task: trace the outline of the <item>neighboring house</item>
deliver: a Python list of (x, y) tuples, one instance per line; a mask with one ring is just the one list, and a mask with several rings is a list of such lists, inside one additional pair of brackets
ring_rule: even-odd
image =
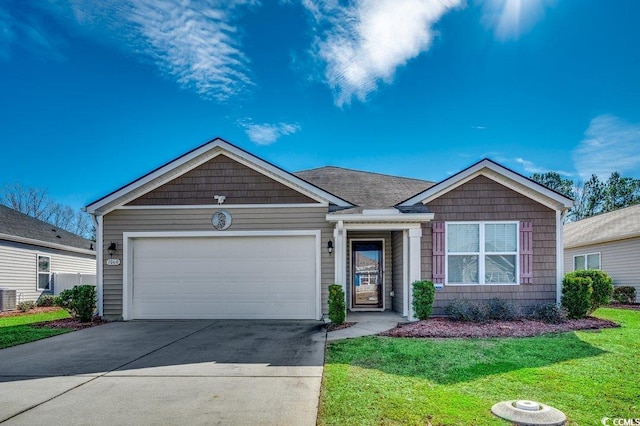
[[(0, 204), (0, 288), (5, 289), (16, 290), (17, 301), (36, 300), (43, 294), (59, 294), (60, 290), (67, 287), (70, 280), (84, 278), (87, 284), (95, 284), (96, 262), (96, 253), (93, 247), (94, 243), (79, 236), (57, 228), (50, 224), (33, 218), (8, 207)], [(55, 277), (60, 277), (56, 283)]]
[(578, 221), (565, 224), (564, 229), (564, 259), (565, 273), (581, 269), (599, 269), (605, 271), (613, 278), (615, 286), (632, 286), (636, 287), (636, 293), (640, 295), (640, 204), (595, 216)]
[(485, 299), (499, 297), (527, 305), (558, 302), (562, 273), (562, 225), (564, 213), (573, 205), (573, 201), (489, 160), (483, 160), (439, 183), (329, 167), (291, 174), (219, 138), (185, 154), (87, 206), (86, 210), (97, 218), (99, 310), (106, 319), (143, 319), (186, 318), (319, 319), (328, 312), (328, 286), (334, 283), (344, 286), (350, 311), (392, 310), (413, 319), (410, 282), (426, 278), (438, 283), (434, 314), (444, 314), (444, 307), (456, 298)]

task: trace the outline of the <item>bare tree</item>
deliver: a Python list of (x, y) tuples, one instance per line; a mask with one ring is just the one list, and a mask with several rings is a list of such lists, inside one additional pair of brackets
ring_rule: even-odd
[(95, 237), (95, 230), (89, 215), (84, 212), (74, 210), (69, 206), (58, 203), (52, 200), (49, 196), (47, 190), (31, 187), (26, 187), (19, 184), (5, 185), (0, 192), (0, 203), (37, 219), (50, 223), (56, 227), (87, 238)]

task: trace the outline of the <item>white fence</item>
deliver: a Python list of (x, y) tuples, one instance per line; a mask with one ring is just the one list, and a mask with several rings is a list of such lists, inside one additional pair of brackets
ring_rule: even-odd
[(96, 285), (96, 274), (67, 273), (53, 273), (52, 280), (53, 293), (58, 296), (63, 290), (70, 289), (77, 285), (82, 285), (86, 284), (91, 285)]

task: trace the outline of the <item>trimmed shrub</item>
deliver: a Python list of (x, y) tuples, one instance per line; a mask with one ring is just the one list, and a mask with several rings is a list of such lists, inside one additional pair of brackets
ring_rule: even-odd
[(344, 323), (346, 319), (346, 309), (345, 294), (341, 285), (334, 284), (329, 286), (329, 297), (328, 301), (329, 305), (329, 318), (332, 324), (336, 325), (340, 325)]
[(533, 320), (556, 324), (561, 323), (566, 321), (567, 317), (567, 310), (553, 303), (548, 304), (539, 304), (534, 306), (531, 311), (529, 318)]
[(90, 322), (96, 309), (97, 297), (95, 285), (81, 285), (79, 286), (75, 286), (71, 289), (67, 289), (60, 293), (58, 300), (58, 305), (64, 308), (73, 316), (82, 322)]
[(462, 321), (479, 323), (487, 321), (489, 316), (487, 307), (484, 303), (480, 303), (466, 299), (456, 299), (445, 308), (445, 313), (452, 319), (458, 321)]
[(592, 282), (591, 278), (585, 277), (578, 277), (569, 272), (563, 279), (563, 283), (561, 301), (562, 307), (566, 308), (568, 318), (577, 319), (585, 317), (589, 311), (591, 306)]
[(36, 306), (41, 307), (52, 307), (57, 305), (56, 297), (55, 296), (43, 294), (39, 298), (36, 303)]
[(588, 269), (590, 270), (581, 270), (570, 273), (572, 276), (584, 278), (590, 278), (592, 282), (592, 291), (590, 299), (590, 306), (589, 313), (595, 311), (598, 307), (609, 304), (614, 290), (613, 280), (607, 273), (600, 270)]
[(428, 319), (432, 311), (435, 294), (435, 288), (433, 282), (424, 280), (426, 281), (416, 281), (412, 283), (413, 289), (413, 299), (412, 304), (415, 316), (420, 320), (424, 320)]
[(509, 301), (497, 298), (494, 298), (487, 301), (486, 303), (488, 319), (506, 321), (511, 321), (519, 319), (523, 317), (522, 310), (520, 306)]
[(615, 302), (626, 304), (635, 303), (636, 297), (636, 291), (635, 287), (629, 286), (621, 286), (614, 289), (612, 297)]
[(17, 308), (22, 312), (26, 312), (36, 307), (36, 303), (35, 302), (31, 300), (26, 300), (28, 301), (24, 301), (17, 304)]

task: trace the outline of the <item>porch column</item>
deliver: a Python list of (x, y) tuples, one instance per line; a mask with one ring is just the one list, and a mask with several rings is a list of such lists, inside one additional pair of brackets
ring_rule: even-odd
[(346, 250), (345, 237), (345, 229), (342, 221), (338, 221), (334, 230), (334, 240), (335, 244), (334, 259), (334, 283), (342, 286), (346, 294), (345, 269)]
[(421, 279), (421, 244), (422, 228), (413, 228), (408, 230), (409, 236), (409, 291), (409, 302), (408, 300), (409, 313), (408, 320), (415, 320), (412, 304), (413, 300), (412, 290), (413, 291), (412, 283)]

